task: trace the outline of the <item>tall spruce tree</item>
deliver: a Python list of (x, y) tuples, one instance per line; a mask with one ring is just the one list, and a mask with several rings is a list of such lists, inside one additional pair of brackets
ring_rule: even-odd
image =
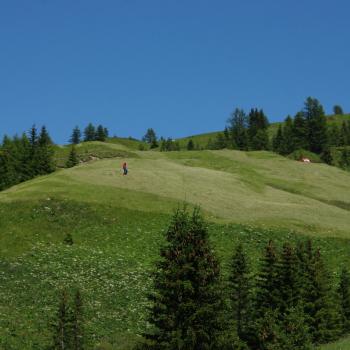
[(293, 125), (293, 132), (295, 149), (305, 149), (305, 150), (309, 149), (308, 135), (307, 126), (306, 120), (303, 112), (299, 112), (295, 115)]
[(37, 172), (39, 174), (49, 174), (55, 170), (54, 155), (54, 151), (52, 145), (52, 141), (47, 130), (45, 126), (42, 126), (40, 134), (38, 138), (38, 148), (36, 157), (37, 167), (38, 167)]
[(98, 141), (104, 142), (106, 139), (105, 129), (102, 125), (98, 125), (96, 132), (95, 140)]
[(166, 235), (166, 244), (161, 250), (161, 259), (154, 274), (154, 291), (150, 298), (153, 304), (150, 313), (150, 322), (152, 329), (145, 336), (149, 343), (143, 348), (152, 349), (202, 349), (220, 349), (220, 336), (222, 329), (221, 311), (222, 307), (222, 298), (220, 288), (220, 275), (219, 264), (209, 244), (206, 225), (197, 208), (191, 216), (184, 210), (178, 210), (175, 214)]
[(66, 163), (66, 167), (69, 168), (73, 167), (79, 163), (79, 158), (76, 149), (75, 145), (72, 145), (68, 158), (67, 162)]
[(84, 141), (88, 142), (89, 141), (95, 141), (96, 135), (96, 131), (94, 125), (91, 123), (89, 123), (87, 127), (84, 130)]
[(339, 285), (338, 289), (338, 293), (340, 302), (341, 321), (342, 329), (342, 334), (346, 334), (350, 333), (350, 275), (349, 271), (345, 268), (343, 268), (341, 272)]
[(272, 142), (272, 147), (273, 151), (277, 153), (282, 154), (283, 136), (283, 131), (282, 124), (279, 124), (276, 135), (274, 135)]
[(69, 141), (71, 144), (75, 144), (76, 145), (80, 143), (81, 141), (81, 132), (78, 126), (77, 126), (73, 129), (72, 134)]
[(228, 120), (228, 126), (229, 134), (231, 134), (231, 147), (236, 148), (240, 150), (248, 150), (248, 146), (247, 123), (247, 118), (244, 111), (242, 109), (236, 108)]
[(231, 303), (231, 310), (234, 323), (235, 332), (242, 341), (247, 342), (251, 341), (252, 333), (251, 335), (252, 309), (252, 288), (250, 271), (246, 255), (241, 244), (239, 244), (236, 249), (232, 258), (230, 266), (229, 287), (229, 295)]
[(280, 147), (281, 151), (281, 154), (286, 155), (290, 154), (291, 153), (296, 149), (295, 145), (294, 132), (294, 127), (292, 118), (288, 115), (284, 122), (283, 131), (283, 135), (282, 142)]
[(304, 116), (306, 120), (307, 132), (309, 147), (309, 151), (319, 154), (324, 150), (328, 143), (327, 136), (327, 128), (326, 119), (323, 107), (318, 100), (314, 98), (308, 97), (305, 103), (304, 112)]
[(310, 240), (304, 246), (304, 251), (301, 255), (303, 260), (301, 264), (304, 279), (303, 281), (302, 300), (307, 324), (310, 330), (313, 343), (324, 343), (335, 339), (339, 336), (340, 328), (338, 310), (334, 301), (335, 299), (331, 288), (331, 284), (329, 276), (325, 267), (319, 250), (314, 250)]

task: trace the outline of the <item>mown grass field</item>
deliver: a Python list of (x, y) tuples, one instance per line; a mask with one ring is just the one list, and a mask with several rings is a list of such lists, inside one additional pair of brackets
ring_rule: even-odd
[[(228, 260), (235, 245), (243, 241), (253, 266), (257, 267), (259, 255), (269, 239), (274, 239), (280, 247), (285, 241), (294, 242), (312, 236), (324, 255), (336, 281), (341, 265), (350, 263), (350, 173), (322, 164), (303, 164), (266, 152), (211, 151), (175, 152), (139, 152), (124, 145), (112, 145), (125, 152), (122, 157), (91, 161), (70, 169), (62, 169), (53, 174), (37, 178), (0, 193), (0, 349), (44, 349), (50, 342), (50, 325), (57, 307), (58, 293), (62, 287), (80, 287), (84, 297), (87, 322), (86, 326), (92, 343), (102, 349), (131, 349), (146, 326), (147, 292), (151, 285), (150, 275), (163, 240), (163, 235), (173, 211), (185, 202), (191, 206), (200, 205), (208, 222), (212, 243), (221, 260), (224, 273), (226, 273)], [(125, 160), (129, 163), (129, 176), (121, 176), (120, 164)], [(74, 243), (71, 247), (62, 242), (67, 233), (72, 234)]]

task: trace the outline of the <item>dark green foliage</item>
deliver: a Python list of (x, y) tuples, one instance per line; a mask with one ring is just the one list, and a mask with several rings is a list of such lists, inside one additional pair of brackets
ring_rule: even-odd
[(323, 343), (331, 341), (337, 338), (340, 332), (339, 315), (333, 292), (332, 293), (330, 279), (325, 267), (319, 250), (314, 250), (310, 240), (305, 245), (298, 248), (298, 254), (303, 288), (302, 291), (302, 302), (304, 306), (304, 310), (306, 317), (306, 322), (310, 330), (313, 343)]
[(160, 143), (160, 151), (178, 151), (180, 150), (180, 146), (178, 142), (173, 140), (170, 138), (167, 139), (161, 138)]
[(229, 286), (229, 295), (231, 303), (231, 309), (234, 326), (234, 333), (243, 341), (249, 341), (251, 336), (250, 332), (251, 332), (250, 326), (252, 311), (252, 288), (251, 277), (247, 260), (247, 257), (243, 250), (243, 246), (239, 244), (236, 249), (232, 259), (230, 267)]
[(272, 143), (272, 147), (273, 151), (277, 153), (282, 154), (283, 138), (283, 129), (281, 123), (279, 126), (276, 134), (273, 138)]
[(92, 123), (89, 123), (87, 127), (84, 130), (84, 141), (86, 142), (91, 141), (95, 141), (96, 137), (96, 130)]
[(341, 106), (339, 105), (334, 105), (333, 110), (334, 114), (337, 115), (341, 115), (343, 114), (343, 110)]
[(78, 126), (77, 126), (73, 129), (71, 137), (69, 141), (71, 144), (75, 144), (76, 145), (80, 143), (81, 141), (81, 132)]
[(191, 151), (192, 150), (194, 149), (194, 144), (192, 139), (190, 139), (187, 144), (187, 150)]
[(228, 135), (231, 134), (231, 146), (240, 150), (248, 150), (248, 146), (247, 123), (247, 118), (244, 111), (242, 109), (236, 108), (228, 120)]
[(333, 164), (333, 160), (332, 153), (330, 147), (327, 146), (323, 151), (321, 155), (321, 157), (322, 161), (329, 165), (331, 165)]
[(223, 133), (218, 133), (217, 135), (214, 143), (212, 149), (216, 149), (217, 150), (223, 149), (227, 147), (227, 142), (225, 137)]
[(108, 134), (106, 134), (106, 127), (105, 129), (102, 125), (98, 125), (97, 129), (96, 130), (95, 140), (98, 141), (104, 142), (106, 139)]
[(71, 167), (75, 166), (75, 165), (79, 164), (79, 158), (74, 144), (71, 148), (68, 159), (66, 163), (66, 167), (70, 168)]
[(339, 146), (345, 146), (350, 145), (350, 122), (346, 123), (345, 120), (342, 124), (341, 129), (339, 133)]
[(343, 268), (341, 272), (339, 285), (338, 290), (337, 290), (340, 302), (341, 321), (342, 331), (343, 334), (348, 334), (350, 331), (350, 276), (349, 271), (345, 268)]
[(5, 136), (3, 142), (0, 146), (0, 190), (4, 189), (16, 184), (27, 180), (39, 175), (47, 174), (53, 172), (55, 168), (53, 147), (51, 139), (45, 127), (42, 127), (39, 136), (34, 125), (29, 132), (29, 138), (24, 134), (20, 137), (16, 136), (12, 138)]
[(212, 251), (208, 241), (208, 234), (206, 226), (198, 210), (195, 210), (191, 216), (184, 210), (178, 210), (175, 214), (166, 235), (167, 244), (161, 249), (161, 261), (158, 262), (156, 271), (154, 275), (154, 291), (150, 297), (153, 304), (151, 309), (149, 322), (153, 327), (145, 336), (149, 343), (143, 348), (152, 349), (219, 349), (222, 322), (221, 318), (222, 300), (220, 289), (220, 271), (218, 262)]
[(269, 147), (269, 141), (267, 131), (269, 124), (268, 120), (263, 111), (264, 110), (252, 109), (251, 110), (248, 116), (248, 129), (247, 131), (249, 139), (250, 147), (253, 150), (267, 150)]
[(303, 112), (299, 112), (294, 116), (293, 129), (294, 143), (295, 149), (308, 149), (308, 136), (307, 125), (305, 117)]
[(53, 342), (50, 349), (55, 350), (81, 350), (86, 349), (87, 340), (84, 331), (84, 325), (83, 302), (81, 294), (78, 289), (75, 293), (73, 302), (70, 299), (67, 290), (62, 290), (58, 309), (55, 322), (53, 324)]
[(326, 146), (328, 142), (327, 137), (327, 131), (326, 118), (324, 113), (324, 109), (317, 99), (308, 97), (305, 103), (304, 111), (304, 115), (306, 122), (308, 141), (309, 151), (319, 154), (323, 151)]
[(341, 154), (339, 163), (340, 167), (346, 170), (350, 168), (350, 149), (345, 147), (341, 150)]
[(150, 148), (154, 148), (158, 147), (158, 143), (157, 138), (155, 131), (151, 128), (149, 128), (143, 138), (143, 141), (149, 144), (150, 146)]

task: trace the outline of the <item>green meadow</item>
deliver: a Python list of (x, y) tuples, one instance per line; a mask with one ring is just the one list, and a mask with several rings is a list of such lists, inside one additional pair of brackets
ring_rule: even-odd
[[(287, 241), (292, 243), (311, 237), (324, 255), (335, 282), (341, 266), (350, 263), (350, 173), (324, 164), (303, 164), (269, 152), (209, 151), (188, 151), (178, 152), (138, 151), (138, 145), (127, 139), (124, 143), (115, 141), (108, 143), (82, 144), (81, 154), (94, 155), (93, 159), (70, 169), (61, 169), (50, 175), (39, 177), (11, 188), (0, 193), (0, 349), (45, 349), (51, 341), (51, 325), (57, 308), (59, 291), (64, 287), (81, 289), (84, 299), (87, 333), (96, 349), (131, 349), (147, 326), (147, 293), (152, 285), (150, 276), (163, 241), (163, 237), (173, 211), (186, 202), (190, 208), (199, 204), (207, 221), (213, 246), (222, 263), (222, 270), (226, 275), (228, 260), (236, 244), (241, 241), (246, 248), (253, 268), (257, 268), (262, 249), (271, 238), (280, 246)], [(346, 349), (345, 340), (320, 349)], [(120, 168), (123, 161), (128, 162), (129, 176), (122, 176)], [(67, 234), (72, 234), (74, 245), (66, 245), (63, 240)], [(57, 159), (67, 157), (66, 147), (56, 153)]]

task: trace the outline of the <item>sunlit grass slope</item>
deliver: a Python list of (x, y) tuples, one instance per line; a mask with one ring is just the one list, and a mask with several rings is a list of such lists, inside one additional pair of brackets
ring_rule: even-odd
[(221, 222), (248, 223), (293, 228), (319, 235), (348, 237), (350, 226), (350, 174), (339, 169), (322, 164), (305, 164), (293, 161), (268, 152), (244, 152), (224, 150), (220, 151), (174, 152), (165, 153), (151, 152), (138, 152), (137, 157), (128, 158), (129, 176), (121, 177), (120, 168), (121, 159), (108, 159), (88, 163), (22, 184), (0, 194), (0, 201), (11, 201), (25, 199), (40, 198), (41, 194), (50, 195), (59, 195), (81, 201), (96, 202), (104, 201), (106, 196), (111, 203), (121, 202), (122, 207), (136, 210), (169, 212), (174, 203), (185, 201), (195, 205), (200, 205), (207, 215)]
[[(153, 268), (171, 213), (182, 202), (201, 206), (208, 221), (211, 240), (226, 273), (228, 261), (234, 246), (240, 241), (246, 247), (251, 262), (256, 269), (261, 251), (269, 239), (274, 239), (279, 247), (286, 241), (293, 243), (312, 234), (327, 261), (335, 278), (341, 265), (350, 263), (349, 241), (350, 237), (350, 174), (339, 169), (321, 164), (303, 164), (266, 152), (211, 151), (193, 152), (140, 152), (116, 143), (115, 147), (126, 152), (123, 157), (91, 161), (70, 169), (63, 169), (53, 174), (37, 178), (0, 193), (0, 349), (45, 349), (50, 342), (50, 325), (56, 310), (59, 289), (64, 286), (68, 288), (79, 286), (84, 296), (88, 332), (94, 344), (105, 344), (105, 349), (130, 349), (146, 326), (147, 293), (150, 287), (149, 273)], [(129, 167), (129, 176), (121, 176), (121, 163), (126, 160)], [(74, 243), (71, 247), (62, 242), (67, 233), (72, 234)]]
[(350, 348), (350, 338), (346, 338), (337, 342), (321, 346), (316, 350), (349, 350)]

